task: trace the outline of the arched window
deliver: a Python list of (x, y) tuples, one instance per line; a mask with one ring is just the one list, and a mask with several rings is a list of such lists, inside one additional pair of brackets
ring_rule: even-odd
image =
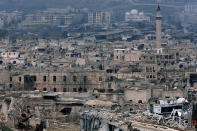
[(142, 104), (143, 103), (142, 100), (140, 100), (137, 102)]

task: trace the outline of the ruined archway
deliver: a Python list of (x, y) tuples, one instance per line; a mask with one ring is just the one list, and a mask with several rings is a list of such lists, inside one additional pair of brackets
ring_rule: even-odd
[(67, 108), (63, 108), (60, 112), (65, 115), (70, 115), (70, 114), (72, 110), (72, 108), (66, 107)]

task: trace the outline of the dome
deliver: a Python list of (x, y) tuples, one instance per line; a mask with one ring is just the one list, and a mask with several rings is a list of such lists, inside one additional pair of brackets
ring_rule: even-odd
[(142, 12), (140, 12), (139, 15), (143, 16), (145, 14)]
[(134, 15), (138, 14), (138, 10), (134, 9), (129, 12)]
[(126, 15), (130, 15), (130, 12), (126, 12)]

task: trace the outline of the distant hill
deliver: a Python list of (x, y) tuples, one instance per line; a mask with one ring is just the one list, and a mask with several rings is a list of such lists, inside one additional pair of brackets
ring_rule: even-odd
[[(64, 8), (68, 6), (74, 7), (76, 8), (80, 8), (99, 9), (125, 9), (139, 7), (142, 9), (147, 6), (156, 6), (157, 4), (157, 2), (155, 1), (160, 1), (161, 5), (165, 6), (167, 8), (171, 8), (175, 7), (179, 8), (184, 6), (186, 0), (4, 0), (0, 0), (0, 10), (16, 10), (16, 9), (29, 11), (33, 10), (51, 8)], [(190, 0), (192, 3), (197, 4), (197, 0)]]
[(9, 9), (7, 10), (21, 9), (28, 10), (28, 9), (32, 10), (36, 9), (53, 8), (63, 8), (67, 6), (69, 6), (79, 8), (89, 8), (93, 9), (106, 8), (106, 7), (114, 4), (114, 5), (118, 4), (116, 5), (124, 4), (126, 0), (0, 0), (0, 10), (2, 10)]

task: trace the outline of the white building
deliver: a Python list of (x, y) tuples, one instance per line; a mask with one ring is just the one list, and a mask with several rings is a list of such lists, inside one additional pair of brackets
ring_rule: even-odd
[(125, 20), (126, 22), (131, 21), (139, 22), (144, 21), (150, 21), (150, 17), (146, 16), (143, 12), (138, 12), (138, 10), (134, 9), (130, 11), (125, 13)]

